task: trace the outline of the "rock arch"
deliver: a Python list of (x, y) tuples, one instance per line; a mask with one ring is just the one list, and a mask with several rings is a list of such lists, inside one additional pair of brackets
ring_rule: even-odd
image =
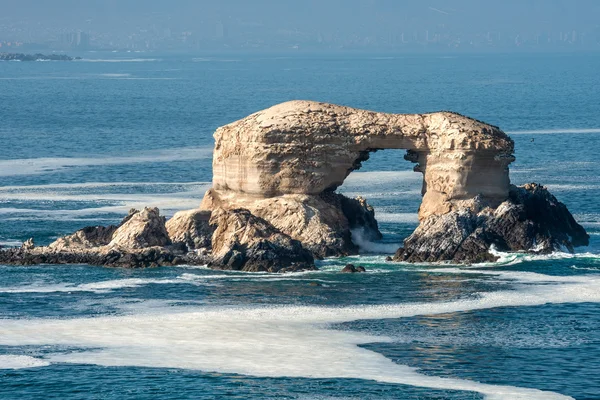
[[(416, 164), (415, 171), (423, 173), (422, 200), (419, 210), (420, 225), (395, 256), (397, 260), (420, 261), (454, 260), (461, 263), (493, 258), (488, 250), (493, 245), (506, 250), (530, 250), (537, 245), (547, 252), (562, 246), (572, 250), (573, 245), (587, 244), (588, 236), (562, 204), (538, 185), (518, 189), (510, 184), (508, 165), (513, 161), (514, 142), (499, 128), (453, 112), (439, 112), (423, 114), (388, 114), (311, 101), (289, 101), (216, 129), (213, 162), (213, 188), (207, 192), (200, 207), (205, 210), (244, 208), (300, 242), (317, 256), (343, 255), (358, 251), (351, 238), (351, 230), (360, 226), (373, 238), (380, 237), (373, 209), (362, 199), (349, 199), (334, 192), (351, 172), (359, 168), (372, 151), (383, 149), (407, 149), (406, 159)], [(533, 210), (542, 207), (547, 211), (543, 218)]]
[(417, 163), (415, 170), (423, 173), (423, 204), (420, 210), (421, 219), (432, 214), (443, 214), (451, 210), (454, 203), (481, 195), (496, 205), (507, 199), (510, 186), (508, 164), (513, 161), (514, 142), (498, 128), (452, 112), (440, 112), (425, 114), (387, 114), (310, 101), (289, 101), (259, 112), (220, 128), (215, 133), (215, 151), (213, 161), (213, 189), (220, 192), (234, 192), (249, 196), (268, 198), (285, 195), (317, 195), (339, 187), (351, 171), (360, 167), (362, 161), (367, 160), (369, 152), (382, 149), (407, 149), (407, 160)]
[(540, 185), (530, 184), (519, 187), (510, 184), (508, 165), (513, 161), (513, 141), (498, 128), (452, 112), (421, 114), (386, 114), (309, 101), (292, 101), (266, 109), (216, 130), (213, 163), (213, 187), (207, 191), (199, 209), (178, 212), (167, 222), (157, 209), (132, 210), (119, 226), (85, 228), (46, 246), (36, 247), (31, 239), (19, 249), (0, 250), (0, 262), (15, 264), (48, 263), (86, 263), (123, 266), (206, 264), (214, 268), (278, 272), (315, 268), (313, 258), (357, 253), (358, 248), (352, 241), (352, 231), (361, 228), (363, 238), (376, 239), (381, 237), (373, 209), (363, 198), (351, 199), (335, 192), (347, 176), (369, 157), (370, 152), (381, 149), (407, 149), (406, 159), (417, 164), (415, 170), (423, 173), (423, 198), (419, 210), (419, 225), (396, 252), (393, 260), (414, 262), (429, 261), (477, 262), (495, 260), (491, 247), (509, 251), (548, 252), (558, 249), (572, 251), (574, 246), (588, 245), (589, 237), (565, 206)]

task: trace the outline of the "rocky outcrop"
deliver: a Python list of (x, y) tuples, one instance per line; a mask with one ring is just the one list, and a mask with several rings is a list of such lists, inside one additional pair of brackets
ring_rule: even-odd
[(194, 250), (199, 249), (210, 249), (212, 237), (214, 232), (214, 226), (209, 223), (211, 216), (211, 212), (198, 209), (181, 211), (175, 213), (173, 217), (166, 222), (166, 227), (169, 237), (173, 243), (182, 243), (186, 245), (188, 249)]
[(352, 241), (350, 230), (362, 228), (369, 240), (381, 239), (372, 208), (365, 201), (348, 199), (334, 192), (347, 176), (369, 158), (369, 152), (381, 149), (407, 149), (407, 159), (418, 164), (414, 169), (423, 173), (423, 202), (418, 214), (422, 220), (432, 215), (442, 215), (454, 209), (462, 208), (465, 201), (479, 195), (495, 207), (508, 198), (509, 184), (507, 165), (512, 161), (513, 141), (498, 128), (451, 112), (424, 114), (386, 114), (309, 101), (292, 101), (272, 107), (220, 128), (215, 133), (215, 150), (213, 160), (213, 188), (207, 192), (201, 206), (204, 210), (244, 208), (269, 222), (284, 233), (299, 241), (317, 257), (357, 254), (358, 249)]
[(366, 272), (366, 269), (362, 266), (355, 266), (352, 264), (348, 264), (340, 271), (343, 273), (361, 273)]
[(480, 194), (497, 205), (508, 197), (509, 183), (507, 166), (513, 159), (513, 141), (498, 128), (455, 113), (443, 112), (424, 114), (387, 114), (310, 101), (292, 101), (274, 106), (222, 127), (215, 132), (215, 150), (213, 158), (213, 191), (240, 193), (262, 198), (294, 194), (315, 195), (334, 190), (341, 185), (350, 172), (359, 168), (370, 152), (379, 149), (407, 149), (411, 160), (418, 163), (417, 169), (424, 173), (424, 206), (420, 211), (421, 217), (445, 213), (454, 203)]
[(47, 246), (37, 246), (30, 245), (15, 249), (0, 250), (0, 263), (24, 265), (41, 264), (86, 264), (119, 267), (149, 267), (163, 265), (177, 265), (181, 264), (204, 265), (209, 261), (206, 256), (188, 252), (185, 247), (172, 245), (165, 227), (165, 219), (161, 216), (157, 208), (146, 208), (140, 211), (132, 209), (118, 226), (101, 227), (103, 226), (88, 227), (59, 239)]
[(416, 164), (414, 171), (423, 173), (422, 200), (419, 210), (420, 226), (405, 242), (394, 259), (406, 261), (439, 261), (474, 262), (494, 259), (489, 247), (514, 251), (550, 251), (560, 248), (568, 250), (586, 243), (585, 232), (573, 219), (564, 206), (555, 207), (556, 199), (541, 189), (511, 187), (508, 166), (513, 160), (514, 142), (497, 127), (451, 112), (420, 114), (388, 114), (308, 101), (293, 101), (274, 106), (217, 129), (213, 162), (213, 188), (207, 192), (200, 208), (207, 210), (244, 208), (267, 221), (284, 233), (299, 241), (317, 257), (353, 254), (358, 250), (352, 240), (350, 230), (362, 229), (364, 238), (375, 240), (381, 238), (372, 208), (362, 199), (352, 200), (335, 193), (346, 177), (369, 158), (369, 153), (381, 149), (407, 149), (406, 159)]
[(393, 259), (397, 261), (424, 262), (451, 261), (455, 263), (471, 263), (494, 261), (498, 258), (489, 250), (494, 249), (501, 251), (520, 251), (545, 254), (555, 251), (566, 251), (573, 252), (575, 246), (586, 246), (589, 242), (589, 237), (583, 228), (575, 220), (564, 204), (560, 202), (541, 185), (529, 184), (521, 187), (512, 186), (507, 200), (495, 208), (491, 207), (480, 198), (473, 199), (471, 206), (449, 212), (443, 215), (434, 215), (423, 220), (413, 234), (404, 241), (404, 246), (397, 251)]
[(149, 267), (187, 264), (192, 265), (208, 265), (213, 268), (257, 272), (287, 272), (315, 269), (313, 255), (300, 242), (291, 238), (266, 221), (243, 209), (208, 212), (197, 209), (178, 213), (166, 223), (157, 208), (146, 208), (142, 211), (134, 210), (117, 226), (101, 227), (88, 227), (59, 239), (47, 246), (35, 247), (32, 238), (19, 248), (0, 249), (0, 263), (24, 265), (41, 264), (87, 264), (117, 267)]
[(130, 213), (128, 219), (113, 233), (112, 238), (108, 246), (111, 247), (117, 247), (127, 249), (139, 249), (157, 246), (162, 247), (172, 244), (165, 226), (166, 218), (160, 215), (158, 208), (144, 208), (142, 211)]
[(332, 192), (325, 192), (319, 195), (298, 195), (292, 194), (267, 198), (263, 198), (232, 192), (221, 192), (211, 189), (205, 195), (200, 208), (207, 210), (231, 209), (243, 208), (248, 210), (254, 215), (267, 221), (282, 232), (299, 241), (317, 257), (339, 256), (357, 253), (358, 249), (351, 239), (351, 230), (359, 227), (365, 230), (370, 238), (381, 238), (374, 215), (374, 210), (363, 200), (349, 199), (342, 195)]
[(335, 192), (351, 172), (360, 168), (371, 152), (383, 149), (406, 149), (406, 159), (416, 164), (414, 170), (423, 174), (422, 192), (423, 198), (418, 212), (420, 224), (393, 258), (398, 261), (420, 262), (447, 261), (465, 263), (494, 260), (491, 248), (509, 251), (548, 252), (559, 249), (570, 251), (576, 246), (587, 245), (588, 237), (566, 208), (541, 186), (533, 184), (518, 188), (510, 185), (508, 165), (513, 161), (514, 142), (497, 127), (451, 112), (420, 114), (387, 114), (310, 101), (293, 101), (274, 106), (217, 129), (213, 159), (213, 187), (206, 192), (199, 209), (179, 212), (167, 223), (155, 208), (132, 212), (119, 226), (85, 228), (46, 247), (29, 246), (0, 252), (0, 262), (80, 262), (134, 266), (208, 263), (212, 268), (277, 272), (314, 269), (314, 258), (355, 254), (359, 251), (351, 235), (371, 241), (381, 239), (374, 209), (362, 198), (351, 199)]
[(291, 238), (263, 219), (255, 216), (247, 210), (243, 209), (219, 210), (213, 212), (210, 222), (216, 229), (213, 235), (212, 250), (212, 258), (209, 267), (254, 272), (283, 272), (315, 269), (313, 256), (308, 250), (304, 249), (300, 242)]
[[(0, 61), (63, 61), (71, 61), (75, 59), (69, 56), (62, 54), (51, 54), (47, 55), (39, 53), (34, 54), (12, 53), (0, 53)], [(76, 57), (75, 60), (80, 60), (82, 57)]]

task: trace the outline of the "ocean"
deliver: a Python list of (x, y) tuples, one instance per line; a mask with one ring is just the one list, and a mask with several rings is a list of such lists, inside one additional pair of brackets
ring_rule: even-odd
[[(0, 62), (0, 245), (16, 246), (31, 236), (40, 246), (85, 226), (118, 223), (131, 207), (158, 206), (164, 215), (198, 206), (211, 181), (212, 133), (218, 127), (275, 104), (292, 99), (316, 100), (385, 112), (410, 113), (452, 110), (499, 126), (515, 140), (516, 160), (510, 167), (512, 183), (544, 183), (590, 233), (590, 245), (572, 254), (557, 253), (544, 256), (502, 253), (496, 263), (472, 265), (414, 265), (384, 261), (417, 225), (421, 178), (399, 150), (379, 151), (348, 177), (339, 192), (365, 197), (374, 207), (385, 239), (378, 243), (360, 242), (361, 256), (318, 261), (319, 271), (279, 275), (217, 271), (187, 266), (144, 269), (107, 268), (82, 265), (0, 266), (0, 399), (46, 398), (139, 399), (157, 398), (198, 399), (228, 398), (233, 399), (600, 399), (600, 73), (600, 54), (474, 55), (335, 55), (234, 55), (226, 56), (162, 55), (155, 53), (85, 53), (79, 62)], [(347, 262), (366, 266), (367, 274), (340, 274)]]

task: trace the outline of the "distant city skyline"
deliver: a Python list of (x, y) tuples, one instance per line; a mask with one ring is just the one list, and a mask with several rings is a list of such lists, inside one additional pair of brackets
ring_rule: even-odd
[(108, 0), (57, 0), (50, 3), (38, 0), (0, 0), (0, 52), (31, 48), (65, 51), (106, 50), (162, 51), (175, 50), (274, 50), (300, 51), (304, 50), (439, 51), (528, 51), (600, 50), (600, 2), (589, 0), (531, 0), (494, 2), (470, 0), (429, 1), (355, 0), (307, 0), (299, 4), (291, 1), (257, 0), (248, 2), (239, 0), (209, 1), (176, 0), (172, 1)]

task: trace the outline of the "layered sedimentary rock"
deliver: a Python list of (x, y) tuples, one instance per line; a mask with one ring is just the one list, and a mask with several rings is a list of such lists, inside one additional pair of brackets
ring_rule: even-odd
[(360, 230), (361, 240), (377, 240), (381, 238), (373, 208), (362, 198), (351, 199), (335, 192), (347, 176), (369, 158), (369, 152), (385, 149), (406, 149), (406, 159), (416, 164), (414, 170), (423, 174), (422, 203), (418, 211), (420, 224), (395, 255), (394, 260), (414, 262), (450, 261), (464, 263), (494, 260), (492, 248), (508, 251), (548, 252), (556, 250), (573, 251), (574, 246), (587, 245), (589, 239), (584, 229), (577, 224), (565, 206), (541, 186), (533, 184), (518, 188), (510, 184), (508, 165), (513, 161), (513, 141), (497, 127), (451, 112), (420, 114), (387, 114), (310, 101), (291, 101), (256, 113), (216, 130), (213, 163), (213, 187), (207, 191), (199, 209), (178, 212), (167, 222), (156, 209), (133, 210), (119, 226), (85, 228), (46, 247), (37, 247), (31, 242), (18, 249), (0, 251), (0, 262), (21, 263), (59, 263), (82, 262), (94, 264), (132, 266), (191, 264), (207, 264), (213, 268), (276, 272), (314, 269), (314, 258), (354, 254), (359, 252), (351, 234)]
[(410, 159), (419, 165), (415, 168), (424, 174), (423, 190), (424, 200), (420, 212), (420, 217), (447, 212), (456, 202), (482, 195), (497, 205), (507, 198), (509, 188), (508, 165), (513, 159), (513, 141), (498, 128), (455, 113), (441, 112), (426, 114), (387, 114), (310, 101), (292, 101), (272, 107), (220, 128), (215, 133), (215, 151), (213, 157), (213, 191), (220, 195), (230, 192), (263, 198), (294, 194), (315, 195), (334, 190), (341, 185), (350, 172), (359, 168), (370, 152), (380, 149), (406, 149)]
[[(207, 210), (244, 208), (269, 222), (282, 232), (299, 241), (317, 256), (353, 254), (357, 250), (351, 238), (352, 229), (362, 228), (371, 240), (381, 237), (372, 210), (365, 201), (348, 199), (334, 192), (349, 174), (367, 160), (370, 152), (383, 149), (407, 149), (406, 159), (416, 164), (415, 171), (423, 173), (422, 202), (418, 212), (420, 224), (396, 256), (396, 260), (472, 262), (494, 258), (489, 251), (492, 245), (499, 249), (533, 251), (572, 250), (574, 246), (587, 244), (586, 234), (563, 205), (560, 212), (553, 205), (557, 201), (550, 195), (530, 195), (531, 190), (511, 187), (508, 166), (513, 160), (514, 142), (497, 127), (451, 112), (420, 114), (387, 114), (310, 101), (293, 101), (274, 106), (217, 129), (213, 162), (213, 188), (207, 192), (200, 208)], [(552, 211), (543, 218), (535, 213), (541, 207)], [(545, 217), (551, 217), (551, 222), (543, 223)], [(558, 222), (569, 219), (569, 225)]]

